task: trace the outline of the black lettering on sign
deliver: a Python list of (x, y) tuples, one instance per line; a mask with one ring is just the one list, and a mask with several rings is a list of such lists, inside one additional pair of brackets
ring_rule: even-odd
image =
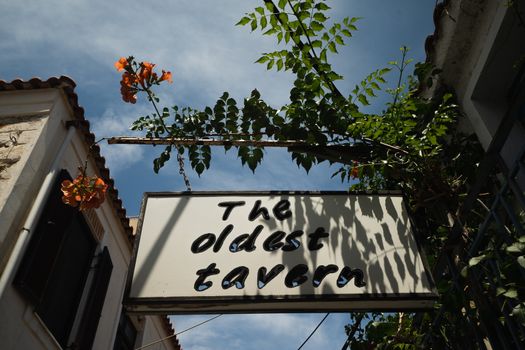
[(282, 199), (284, 200), (280, 200), (275, 206), (274, 205), (273, 212), (275, 216), (278, 220), (282, 221), (292, 216), (292, 212), (289, 210), (290, 206), (290, 202), (286, 199)]
[(344, 287), (344, 286), (354, 278), (354, 285), (357, 287), (363, 287), (367, 285), (364, 281), (364, 275), (361, 269), (351, 269), (350, 267), (346, 266), (341, 270), (341, 271), (337, 280), (337, 286), (340, 288)]
[(195, 282), (194, 287), (195, 290), (199, 292), (203, 291), (209, 288), (214, 284), (210, 281), (206, 281), (206, 278), (210, 276), (215, 275), (220, 273), (220, 270), (216, 268), (216, 264), (215, 263), (211, 263), (207, 268), (198, 270), (196, 273), (199, 276)]
[(234, 253), (243, 250), (250, 252), (254, 251), (256, 249), (255, 242), (258, 236), (261, 232), (264, 226), (258, 224), (251, 234), (243, 234), (235, 238), (230, 245), (229, 250)]
[(234, 227), (232, 224), (228, 224), (223, 230), (215, 243), (213, 250), (214, 252), (218, 252), (221, 248), (226, 238), (232, 231)]
[(281, 272), (285, 269), (283, 264), (276, 264), (267, 274), (266, 271), (267, 271), (266, 267), (260, 267), (258, 271), (258, 288), (261, 289)]
[(263, 243), (263, 249), (270, 252), (273, 251), (277, 250), (284, 245), (284, 243), (280, 241), (286, 236), (285, 232), (281, 231), (276, 231), (266, 238), (266, 239)]
[(309, 243), (308, 244), (308, 249), (311, 250), (318, 250), (324, 246), (322, 243), (318, 243), (321, 238), (325, 238), (329, 236), (329, 234), (321, 227), (320, 227), (315, 230), (315, 232), (308, 235), (310, 239)]
[(308, 266), (304, 264), (299, 264), (295, 266), (288, 272), (288, 273), (285, 278), (285, 285), (289, 288), (293, 288), (298, 286), (306, 282), (308, 278), (304, 275), (308, 272)]
[(246, 204), (246, 202), (244, 201), (229, 201), (225, 202), (222, 202), (218, 203), (218, 206), (221, 207), (225, 207), (226, 209), (223, 214), (222, 219), (224, 221), (226, 221), (228, 218), (233, 209), (238, 206), (242, 206)]
[(249, 269), (244, 266), (240, 266), (235, 268), (231, 271), (223, 278), (222, 283), (222, 288), (225, 289), (231, 288), (234, 284), (237, 289), (244, 289), (245, 281), (249, 273)]
[(248, 217), (249, 221), (254, 221), (255, 219), (261, 215), (263, 215), (264, 220), (269, 220), (270, 218), (269, 213), (267, 208), (263, 207), (261, 207), (261, 200), (257, 200), (254, 204), (254, 205)]
[(213, 245), (216, 239), (215, 235), (212, 233), (207, 233), (200, 236), (192, 243), (191, 247), (191, 251), (195, 254), (203, 252), (209, 248)]
[(314, 273), (312, 284), (314, 287), (318, 287), (326, 276), (331, 273), (336, 273), (339, 269), (336, 265), (332, 264), (330, 264), (326, 266), (325, 265), (321, 265), (317, 267)]
[(287, 252), (295, 250), (299, 248), (301, 244), (300, 245), (300, 241), (297, 238), (303, 235), (305, 233), (301, 230), (297, 230), (292, 232), (286, 237), (286, 241), (287, 243), (282, 248), (282, 250)]
[(234, 253), (240, 251), (239, 246), (241, 242), (242, 242), (249, 237), (249, 234), (242, 234), (235, 238), (230, 244), (229, 248), (230, 252)]

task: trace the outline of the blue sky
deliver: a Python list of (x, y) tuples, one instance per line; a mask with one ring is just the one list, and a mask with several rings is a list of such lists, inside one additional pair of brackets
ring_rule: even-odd
[[(223, 91), (228, 91), (239, 103), (255, 87), (274, 108), (287, 102), (292, 77), (285, 73), (267, 72), (264, 66), (253, 63), (261, 54), (275, 49), (273, 39), (234, 25), (244, 13), (262, 4), (262, 0), (176, 0), (168, 2), (157, 0), (147, 2), (129, 1), (78, 0), (16, 1), (0, 0), (0, 79), (9, 81), (16, 78), (29, 79), (35, 76), (46, 79), (52, 76), (68, 75), (77, 83), (76, 91), (97, 138), (130, 134), (129, 125), (137, 116), (150, 113), (152, 109), (146, 103), (126, 104), (120, 100), (119, 76), (112, 64), (121, 56), (134, 55), (137, 59), (155, 62), (160, 68), (172, 71), (174, 83), (157, 90), (163, 103), (200, 108), (213, 104)], [(338, 19), (348, 16), (363, 17), (348, 45), (334, 60), (334, 66), (346, 79), (337, 85), (344, 92), (349, 92), (352, 86), (370, 72), (400, 58), (399, 46), (406, 45), (411, 48), (410, 56), (417, 61), (424, 60), (423, 46), (425, 37), (433, 32), (432, 13), (435, 0), (335, 0), (327, 2), (332, 6), (331, 18)], [(254, 175), (236, 159), (234, 151), (226, 154), (218, 148), (214, 153), (211, 169), (200, 177), (188, 171), (193, 190), (344, 190), (349, 186), (329, 177), (336, 169), (325, 165), (315, 168), (308, 174), (296, 167), (284, 150), (267, 150), (263, 164)], [(289, 314), (285, 315), (227, 315), (179, 337), (184, 349), (258, 349), (268, 346), (290, 349), (296, 349), (324, 314)], [(102, 150), (129, 215), (138, 215), (143, 191), (181, 191), (185, 189), (175, 163), (167, 165), (158, 176), (152, 172), (152, 161), (160, 148), (127, 145), (109, 146), (102, 144)], [(332, 314), (304, 349), (340, 348), (344, 342), (343, 326), (348, 320), (348, 314)], [(181, 330), (208, 316), (183, 316), (175, 318), (175, 329)], [(374, 108), (381, 110), (383, 101), (378, 101)], [(388, 79), (393, 82), (396, 77), (392, 74)]]

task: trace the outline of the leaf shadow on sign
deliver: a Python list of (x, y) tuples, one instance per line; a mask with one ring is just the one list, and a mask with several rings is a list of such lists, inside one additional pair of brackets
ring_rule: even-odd
[[(174, 227), (186, 208), (190, 197), (186, 197), (178, 201), (172, 213), (167, 217), (168, 219), (159, 234), (158, 237), (148, 255), (144, 259), (140, 267), (135, 270), (133, 278), (134, 284), (143, 286), (147, 284), (148, 280), (148, 277), (153, 270), (159, 256), (169, 238), (172, 227)], [(141, 231), (141, 235), (145, 233)]]
[[(319, 208), (323, 206), (322, 196), (316, 196), (309, 195), (305, 196), (300, 196), (301, 200), (296, 197), (291, 219), (295, 225), (289, 230), (301, 230), (305, 233), (300, 237), (301, 247), (295, 251), (283, 255), (282, 263), (288, 272), (299, 264), (309, 265), (309, 269), (307, 273), (308, 280), (293, 288), (298, 288), (302, 296), (313, 296), (319, 293), (313, 285), (314, 268), (318, 265), (318, 254), (319, 250), (308, 250), (309, 235), (313, 233), (320, 226), (316, 224), (323, 222), (322, 221), (323, 214), (319, 212)], [(316, 288), (322, 288), (322, 294), (330, 295), (335, 293), (332, 287), (326, 283), (322, 283)], [(319, 249), (325, 249), (328, 244), (322, 239), (318, 241), (324, 246)], [(330, 233), (330, 228), (325, 223), (323, 228)], [(287, 195), (281, 199), (290, 199)]]
[[(359, 293), (378, 295), (406, 293), (415, 293), (418, 286), (429, 287), (425, 272), (416, 258), (417, 247), (408, 227), (408, 217), (405, 211), (398, 212), (390, 197), (384, 197), (381, 203), (379, 196), (360, 195), (354, 196), (306, 196), (295, 202), (293, 213), (295, 224), (299, 228), (304, 228), (305, 233), (301, 238), (302, 247), (300, 260), (305, 264), (315, 267), (328, 262), (318, 260), (319, 250), (308, 250), (308, 235), (320, 225), (330, 234), (321, 249), (332, 249), (331, 256), (342, 255), (342, 265), (336, 273), (330, 274), (326, 278), (337, 278), (337, 273), (345, 266), (364, 271), (367, 287), (358, 288), (351, 281), (340, 290), (335, 291), (331, 285), (324, 283), (319, 286), (322, 294)], [(313, 271), (308, 271), (309, 280), (297, 286), (302, 295), (320, 294), (312, 284)], [(291, 254), (283, 254), (283, 263), (289, 270), (298, 263), (298, 257)], [(408, 280), (408, 276), (412, 277), (413, 281)], [(394, 236), (392, 229), (397, 231)]]
[[(380, 248), (376, 251), (374, 250), (366, 256), (366, 273), (369, 278), (370, 285), (368, 290), (373, 293), (383, 294), (388, 293), (398, 294), (404, 288), (405, 292), (414, 292), (419, 281), (419, 276), (415, 276), (411, 286), (406, 284), (410, 282), (406, 278), (406, 271), (417, 271), (415, 255), (410, 259), (402, 259), (401, 255), (405, 256), (412, 249), (410, 235), (406, 225), (400, 225), (401, 221), (406, 221), (408, 217), (401, 217), (402, 213), (397, 211), (391, 197), (384, 197), (383, 206), (379, 200), (379, 196), (369, 196), (363, 195), (358, 197), (357, 204), (363, 215), (363, 222), (356, 220), (355, 226), (357, 239), (359, 243), (367, 242), (366, 246)], [(366, 225), (367, 220), (376, 221), (377, 225), (372, 222), (371, 226), (376, 227), (377, 231), (370, 231)], [(396, 235), (391, 232), (392, 228), (396, 229)], [(381, 209), (386, 207), (386, 213)]]
[[(396, 230), (400, 233), (405, 233), (401, 237), (402, 241), (401, 242), (405, 249), (402, 256), (396, 252), (394, 259), (402, 282), (410, 275), (413, 280), (415, 281), (414, 284), (419, 284), (427, 290), (432, 289), (431, 281), (428, 279), (428, 275), (423, 266), (415, 267), (415, 260), (416, 258), (412, 252), (419, 252), (419, 247), (417, 246), (415, 234), (410, 227), (410, 219), (406, 209), (398, 213), (393, 202), (391, 197), (387, 197), (385, 201), (385, 207), (388, 213), (391, 217), (396, 219)], [(393, 244), (393, 239), (388, 226), (386, 224), (383, 228), (384, 238), (391, 244)], [(423, 260), (423, 255), (419, 257)]]

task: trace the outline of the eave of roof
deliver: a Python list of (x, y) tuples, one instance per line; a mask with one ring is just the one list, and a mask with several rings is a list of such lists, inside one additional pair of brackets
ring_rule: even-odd
[(436, 3), (433, 13), (434, 33), (427, 36), (424, 45), (426, 56), (426, 62), (432, 62), (434, 57), (435, 51), (435, 46), (440, 37), (440, 22), (443, 16), (443, 15), (447, 13), (447, 7), (451, 0), (445, 0), (439, 3)]

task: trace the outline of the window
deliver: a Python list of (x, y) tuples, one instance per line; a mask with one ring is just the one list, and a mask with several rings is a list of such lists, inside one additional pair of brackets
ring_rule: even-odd
[(135, 343), (137, 335), (137, 330), (129, 317), (124, 313), (122, 313), (120, 319), (116, 337), (113, 350), (133, 350), (135, 347)]
[[(113, 266), (107, 248), (95, 257), (97, 245), (83, 216), (78, 210), (62, 203), (59, 189), (61, 181), (71, 177), (63, 170), (58, 177), (34, 232), (33, 233), (15, 280), (15, 284), (20, 292), (34, 305), (35, 311), (58, 342), (63, 348), (70, 347), (81, 349), (90, 349), (94, 338)], [(74, 321), (80, 322), (77, 334), (72, 334)]]

